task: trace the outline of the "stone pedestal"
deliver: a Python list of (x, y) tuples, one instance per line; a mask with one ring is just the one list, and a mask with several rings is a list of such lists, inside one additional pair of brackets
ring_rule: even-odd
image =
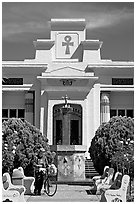
[(51, 148), (51, 150), (56, 152), (57, 154), (56, 163), (58, 170), (58, 181), (74, 181), (85, 180), (85, 158), (86, 146), (80, 145), (52, 145)]

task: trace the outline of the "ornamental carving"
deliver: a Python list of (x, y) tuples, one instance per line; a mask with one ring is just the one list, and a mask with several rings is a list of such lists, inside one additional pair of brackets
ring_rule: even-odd
[(64, 86), (72, 86), (74, 81), (76, 80), (70, 79), (62, 79), (60, 80)]

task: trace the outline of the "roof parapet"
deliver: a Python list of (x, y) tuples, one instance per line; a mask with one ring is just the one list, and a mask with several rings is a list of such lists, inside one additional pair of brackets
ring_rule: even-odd
[(74, 31), (78, 30), (79, 31), (81, 30), (82, 31), (84, 30), (86, 26), (86, 22), (85, 19), (79, 19), (74, 18), (70, 19), (51, 19), (51, 30), (58, 31), (56, 30), (60, 30), (65, 31), (63, 30), (71, 31), (73, 30)]

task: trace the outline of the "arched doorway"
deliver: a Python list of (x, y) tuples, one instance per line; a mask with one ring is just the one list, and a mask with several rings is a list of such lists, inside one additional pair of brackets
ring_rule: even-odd
[(81, 105), (77, 104), (67, 104), (69, 105), (69, 109), (64, 108), (65, 104), (58, 104), (53, 107), (53, 144), (56, 145), (82, 145), (82, 109)]

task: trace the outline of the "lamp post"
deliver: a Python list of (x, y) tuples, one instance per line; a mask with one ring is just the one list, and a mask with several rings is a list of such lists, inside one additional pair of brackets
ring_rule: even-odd
[(69, 103), (68, 105), (68, 99), (69, 99), (67, 95), (64, 97), (61, 98), (64, 99), (65, 104), (64, 102), (64, 104), (60, 109), (62, 115), (63, 121), (62, 137), (62, 144), (65, 145), (70, 145), (70, 114), (73, 109), (70, 105)]
[(67, 95), (64, 97), (61, 98), (64, 99), (65, 103), (63, 107), (61, 109), (62, 114), (64, 115), (68, 113), (68, 112), (72, 110), (72, 106), (71, 108), (70, 104), (68, 104), (68, 101), (69, 97)]

